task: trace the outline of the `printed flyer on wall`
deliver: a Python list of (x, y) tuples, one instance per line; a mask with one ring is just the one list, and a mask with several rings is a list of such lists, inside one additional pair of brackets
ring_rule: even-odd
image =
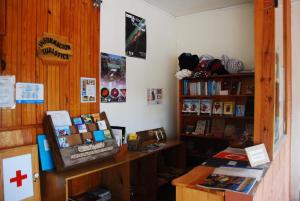
[(94, 78), (87, 78), (83, 77), (80, 79), (81, 83), (81, 102), (84, 103), (92, 102), (96, 102), (96, 79)]
[(16, 103), (21, 104), (43, 104), (44, 102), (44, 85), (42, 84), (28, 83), (24, 83), (18, 82), (20, 83), (16, 83)]

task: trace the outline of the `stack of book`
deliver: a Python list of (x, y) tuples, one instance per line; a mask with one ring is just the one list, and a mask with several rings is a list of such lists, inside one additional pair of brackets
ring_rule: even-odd
[(262, 166), (258, 167), (252, 168), (251, 167), (248, 160), (247, 155), (244, 149), (238, 149), (229, 147), (215, 155), (210, 159), (202, 164), (203, 165), (216, 167), (213, 173), (205, 179), (197, 184), (198, 187), (213, 189), (235, 191), (247, 194), (251, 191), (256, 183), (260, 181), (264, 174), (266, 169), (267, 165)]
[(105, 188), (99, 187), (94, 189), (93, 189), (80, 196), (72, 198), (71, 197), (67, 200), (70, 201), (108, 201), (112, 199), (112, 195), (110, 190), (109, 190)]

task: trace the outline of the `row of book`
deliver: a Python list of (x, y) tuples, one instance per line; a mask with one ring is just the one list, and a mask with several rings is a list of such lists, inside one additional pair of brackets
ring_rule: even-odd
[(184, 99), (183, 102), (182, 112), (185, 113), (201, 115), (229, 115), (233, 116), (234, 115), (238, 117), (243, 117), (247, 112), (247, 117), (248, 115), (254, 113), (250, 111), (252, 106), (250, 104), (249, 106), (244, 104), (237, 104), (236, 105), (234, 101), (213, 101), (209, 99), (201, 99), (203, 100), (195, 99)]
[(186, 125), (185, 130), (185, 134), (200, 135), (208, 136), (229, 138), (233, 136), (234, 135), (240, 135), (238, 136), (246, 135), (251, 138), (253, 135), (253, 123), (246, 123), (244, 127), (239, 127), (234, 124), (226, 124), (225, 120), (223, 119), (213, 119), (211, 120), (198, 120), (196, 124), (197, 125)]
[(189, 80), (183, 80), (183, 95), (186, 96), (207, 96), (228, 95), (239, 95), (241, 94), (246, 95), (250, 95), (254, 93), (254, 87), (251, 83), (239, 81), (234, 80), (234, 81), (225, 80), (221, 81), (210, 81), (212, 80), (206, 81), (192, 82)]

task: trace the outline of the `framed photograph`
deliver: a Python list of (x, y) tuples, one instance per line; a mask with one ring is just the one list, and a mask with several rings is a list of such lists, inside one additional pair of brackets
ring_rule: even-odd
[(118, 146), (120, 146), (125, 143), (126, 127), (115, 126), (111, 126), (112, 131), (115, 138), (117, 142)]
[(224, 102), (224, 115), (233, 115), (234, 113), (234, 102), (230, 101), (228, 102)]

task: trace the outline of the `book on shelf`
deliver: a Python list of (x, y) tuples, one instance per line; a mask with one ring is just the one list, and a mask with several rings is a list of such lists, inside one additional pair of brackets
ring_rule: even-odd
[(191, 134), (198, 135), (204, 135), (206, 130), (206, 125), (207, 121), (205, 120), (198, 120), (196, 126), (195, 131)]
[(245, 105), (236, 105), (235, 110), (235, 115), (238, 117), (244, 117), (245, 115)]
[(225, 125), (225, 120), (223, 119), (212, 119), (211, 128), (211, 134), (216, 137), (223, 137), (224, 133)]
[(206, 99), (204, 99), (200, 101), (200, 114), (205, 115), (211, 115), (212, 111), (212, 100)]
[(81, 116), (81, 117), (83, 121), (84, 124), (88, 124), (93, 123), (93, 119), (91, 114), (84, 114), (82, 115)]
[(195, 126), (191, 125), (186, 125), (185, 130), (185, 134), (192, 134), (195, 130)]
[(221, 94), (219, 95), (229, 95), (229, 93), (231, 86), (230, 81), (227, 80), (223, 80), (221, 83), (221, 88), (219, 93)]
[(71, 131), (69, 126), (59, 126), (55, 127), (55, 130), (56, 136), (61, 137), (59, 136), (64, 136), (71, 135)]
[(219, 101), (214, 101), (213, 105), (213, 109), (212, 114), (215, 115), (222, 115), (223, 113), (223, 102)]
[(224, 103), (224, 109), (223, 114), (226, 115), (233, 115), (234, 113), (235, 107), (234, 109), (235, 103), (232, 101), (227, 101), (225, 102)]
[(183, 105), (182, 112), (185, 113), (190, 113), (199, 114), (200, 112), (200, 100), (194, 99), (186, 99), (183, 101)]
[(253, 95), (254, 93), (254, 82), (251, 80), (244, 80), (241, 88), (241, 94), (244, 95)]
[(230, 92), (231, 95), (240, 95), (241, 87), (242, 82), (240, 81), (232, 81)]
[(85, 124), (80, 124), (76, 125), (79, 133), (83, 133), (88, 132), (87, 129), (87, 128)]
[(74, 125), (83, 124), (83, 122), (81, 118), (82, 117), (76, 117), (72, 118), (72, 121)]
[(246, 103), (245, 112), (245, 116), (249, 116), (253, 117), (254, 115), (254, 97), (248, 97)]
[(236, 129), (235, 125), (231, 124), (227, 124), (225, 127), (224, 132), (224, 136), (225, 138), (229, 138), (233, 136), (235, 134), (236, 130)]
[(203, 181), (197, 184), (198, 187), (208, 188), (209, 189), (235, 191), (242, 193), (248, 194), (252, 189), (256, 182), (256, 178), (246, 177), (232, 176), (217, 174), (214, 173), (210, 175)]
[(219, 91), (220, 91), (218, 82), (216, 81), (212, 81), (211, 84), (211, 94), (212, 96), (216, 96), (219, 95)]

